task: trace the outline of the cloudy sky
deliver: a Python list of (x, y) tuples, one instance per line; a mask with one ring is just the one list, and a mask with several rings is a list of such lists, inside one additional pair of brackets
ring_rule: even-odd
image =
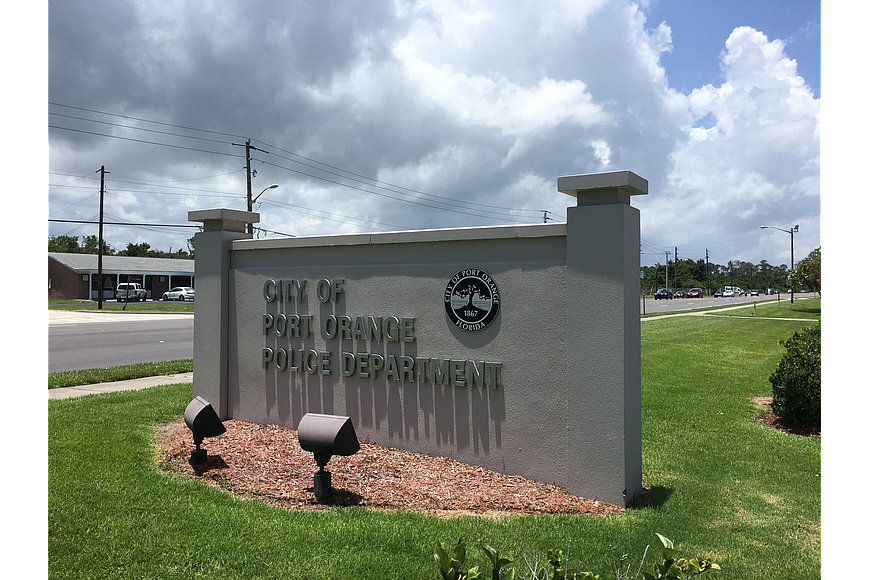
[(679, 256), (725, 264), (730, 260), (789, 264), (789, 234), (759, 227), (800, 228), (794, 238), (796, 262), (820, 245), (820, 193), (821, 17), (819, 0), (701, 2), (696, 0), (481, 0), (252, 1), (66, 0), (48, 5), (48, 235), (96, 235), (99, 210), (99, 168), (106, 170), (105, 221), (145, 225), (105, 226), (105, 238), (116, 250), (143, 241), (160, 250), (185, 248), (195, 229), (185, 227), (189, 210), (222, 207), (246, 209), (245, 141), (252, 141), (253, 196), (275, 182), (253, 206), (261, 215), (259, 236), (325, 234), (562, 221), (573, 199), (556, 191), (557, 176), (628, 169), (649, 180), (649, 194), (631, 200), (641, 211), (642, 264), (661, 262), (678, 247)]

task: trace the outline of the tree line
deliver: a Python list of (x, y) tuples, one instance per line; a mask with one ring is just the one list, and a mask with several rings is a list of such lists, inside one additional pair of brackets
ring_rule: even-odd
[[(703, 288), (708, 294), (726, 286), (738, 286), (746, 290), (756, 289), (764, 293), (768, 288), (784, 291), (793, 286), (796, 290), (821, 291), (821, 249), (817, 248), (795, 266), (791, 273), (787, 265), (774, 266), (764, 259), (758, 264), (746, 261), (729, 261), (727, 265), (710, 263), (703, 259), (679, 259), (641, 268), (646, 276), (642, 280), (643, 287), (650, 293), (665, 287), (675, 289)], [(104, 255), (190, 259), (195, 257), (194, 237), (187, 239), (187, 250), (180, 248), (175, 251), (152, 250), (147, 242), (136, 244), (128, 243), (126, 249), (118, 251), (104, 243)], [(97, 236), (84, 236), (80, 244), (78, 236), (49, 236), (48, 243), (48, 252), (97, 254), (98, 243)]]
[[(170, 247), (170, 251), (152, 250), (149, 243), (143, 242), (138, 244), (128, 243), (126, 248), (122, 250), (117, 250), (104, 242), (102, 255), (138, 257), (174, 258), (179, 259), (194, 259), (195, 249), (193, 236), (187, 240), (187, 249), (181, 248), (173, 251)], [(49, 237), (48, 242), (48, 252), (94, 254), (98, 254), (98, 241), (96, 235), (83, 236), (80, 244), (79, 237), (75, 236), (62, 235)]]
[(708, 294), (727, 286), (737, 286), (746, 290), (755, 289), (762, 293), (768, 289), (779, 290), (783, 292), (792, 287), (796, 290), (806, 290), (812, 292), (821, 292), (821, 249), (817, 248), (795, 266), (794, 271), (790, 271), (786, 264), (775, 266), (763, 259), (758, 265), (748, 261), (733, 260), (724, 265), (711, 263), (702, 258), (697, 260), (689, 259), (668, 260), (666, 264), (657, 263), (652, 266), (643, 267), (646, 276), (642, 281), (647, 292), (653, 293), (660, 288), (668, 287), (674, 289), (702, 288)]

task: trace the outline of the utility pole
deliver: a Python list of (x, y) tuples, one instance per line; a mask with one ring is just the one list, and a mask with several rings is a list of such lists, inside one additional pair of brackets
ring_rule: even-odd
[[(246, 157), (247, 190), (247, 209), (250, 213), (252, 210), (252, 187), (251, 164), (251, 158), (250, 153), (251, 147), (250, 138), (245, 143)], [(248, 233), (252, 233), (252, 224), (247, 224)]]
[(550, 213), (549, 210), (541, 210), (543, 214), (543, 222), (546, 223), (550, 220), (549, 216), (547, 215)]
[(675, 281), (674, 285), (676, 289), (678, 286), (678, 259), (677, 248), (676, 246), (674, 251), (675, 259)]
[(665, 251), (666, 259), (665, 267), (666, 273), (666, 281), (665, 288), (669, 288), (668, 281), (669, 261), (669, 256), (670, 252), (669, 251)]
[[(251, 150), (256, 150), (268, 154), (268, 152), (251, 145), (251, 140), (247, 139), (244, 145), (245, 149), (246, 165), (247, 191), (246, 199), (247, 201), (247, 209), (250, 213), (253, 207), (252, 190)], [(247, 226), (247, 233), (253, 234), (253, 226), (250, 222)], [(233, 143), (231, 144), (235, 146), (242, 146), (241, 144)]]
[(100, 196), (100, 201), (98, 243), (98, 310), (102, 310), (103, 300), (103, 269), (102, 265), (103, 249), (103, 225), (104, 203), (104, 179), (106, 172), (102, 165), (99, 171), (101, 175)]
[(709, 250), (705, 248), (705, 273), (707, 284), (707, 294), (709, 295), (711, 292), (710, 282), (709, 275)]

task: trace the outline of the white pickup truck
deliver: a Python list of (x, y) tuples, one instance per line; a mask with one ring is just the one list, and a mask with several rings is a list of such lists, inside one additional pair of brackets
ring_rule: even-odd
[(134, 302), (145, 301), (147, 298), (147, 293), (140, 283), (120, 283), (115, 292), (115, 297), (118, 302)]

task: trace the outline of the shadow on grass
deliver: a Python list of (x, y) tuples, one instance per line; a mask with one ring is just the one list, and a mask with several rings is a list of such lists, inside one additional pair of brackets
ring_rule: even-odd
[(658, 508), (664, 505), (673, 493), (673, 489), (668, 487), (660, 486), (653, 486), (650, 490), (650, 501), (649, 506)]
[(630, 507), (635, 509), (652, 508), (658, 508), (663, 506), (671, 496), (674, 490), (668, 487), (658, 486), (644, 487), (643, 493), (634, 501)]

